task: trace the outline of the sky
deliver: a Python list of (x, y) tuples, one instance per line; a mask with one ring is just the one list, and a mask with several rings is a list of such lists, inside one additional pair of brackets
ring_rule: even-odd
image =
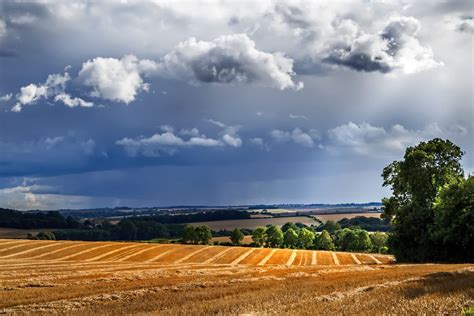
[(336, 203), (378, 201), (391, 192), (382, 186), (381, 170), (392, 161), (402, 159), (406, 147), (437, 137), (451, 140), (464, 150), (463, 166), (467, 174), (474, 172), (474, 6), (472, 1), (186, 1), (72, 1), (0, 1), (0, 207), (23, 209), (51, 209), (132, 206), (275, 204), (280, 203)]

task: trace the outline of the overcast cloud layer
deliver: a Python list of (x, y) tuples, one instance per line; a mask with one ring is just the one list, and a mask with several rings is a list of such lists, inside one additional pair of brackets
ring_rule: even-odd
[(388, 193), (381, 186), (381, 169), (392, 161), (401, 158), (406, 147), (435, 137), (448, 138), (463, 148), (466, 153), (462, 163), (468, 173), (474, 171), (474, 104), (473, 79), (474, 15), (472, 1), (329, 1), (307, 2), (259, 1), (254, 3), (230, 1), (176, 2), (146, 1), (135, 2), (63, 1), (4, 1), (0, 3), (0, 207), (27, 209), (75, 208), (109, 206), (196, 205), (216, 205), (274, 203), (324, 203), (378, 201)]

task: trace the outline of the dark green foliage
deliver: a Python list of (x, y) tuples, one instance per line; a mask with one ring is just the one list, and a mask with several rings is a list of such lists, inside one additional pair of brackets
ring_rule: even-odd
[(244, 234), (239, 230), (241, 229), (235, 228), (232, 232), (230, 238), (231, 241), (233, 245), (240, 245), (244, 237)]
[(189, 243), (189, 242), (193, 243), (197, 243), (197, 241), (195, 231), (195, 227), (191, 225), (187, 225), (184, 230), (182, 236), (182, 241), (185, 243)]
[(197, 244), (201, 243), (204, 244), (209, 244), (212, 238), (212, 234), (211, 229), (207, 226), (206, 225), (198, 226), (187, 225), (184, 229), (182, 233), (182, 241), (185, 243), (192, 242), (190, 243)]
[(388, 245), (388, 235), (385, 233), (380, 232), (376, 232), (371, 234), (370, 233), (370, 238), (372, 245), (373, 251), (379, 253), (385, 253)]
[(213, 211), (209, 211), (201, 212), (190, 214), (168, 215), (157, 215), (142, 217), (143, 220), (153, 221), (164, 224), (169, 224), (190, 223), (194, 222), (215, 221), (225, 220), (242, 219), (247, 219), (251, 218), (249, 213), (247, 211), (229, 210), (215, 210)]
[(391, 226), (390, 223), (390, 219), (386, 218), (382, 219), (371, 217), (358, 216), (350, 219), (344, 218), (338, 221), (341, 228), (358, 228), (363, 229), (369, 231), (389, 231)]
[(284, 232), (284, 246), (290, 248), (296, 248), (298, 243), (298, 233), (292, 228), (290, 227), (285, 229)]
[(38, 212), (34, 212), (30, 211), (26, 212), (0, 208), (0, 227), (24, 229), (36, 229), (51, 228), (55, 229), (64, 228), (78, 228), (82, 225), (70, 216), (66, 218), (56, 211)]
[(196, 226), (194, 231), (195, 233), (195, 240), (198, 242), (196, 243), (208, 244), (212, 238), (212, 233), (211, 229), (207, 226), (205, 225), (201, 225), (203, 226)]
[(124, 240), (136, 240), (137, 238), (137, 233), (138, 229), (134, 222), (129, 220), (122, 220), (118, 225), (119, 235), (119, 239)]
[(280, 228), (277, 227), (273, 225), (269, 225), (267, 229), (266, 234), (266, 238), (265, 243), (266, 241), (267, 246), (274, 248), (280, 247), (282, 245), (284, 236), (283, 237), (283, 233)]
[(332, 234), (336, 231), (341, 229), (341, 226), (337, 223), (333, 221), (327, 221), (327, 222), (317, 227), (317, 231), (321, 231), (325, 230), (331, 234)]
[(439, 260), (457, 262), (474, 262), (474, 177), (471, 176), (466, 180), (444, 187), (440, 192), (434, 204), (434, 219), (429, 228), (430, 234), (434, 242), (438, 245), (437, 254)]
[[(222, 230), (214, 231), (213, 232), (213, 236), (216, 237), (222, 237), (226, 236), (230, 237), (232, 233), (232, 231), (226, 230), (220, 229)], [(238, 229), (245, 235), (252, 235), (253, 231), (252, 229), (240, 228)]]
[(54, 231), (54, 236), (55, 234), (57, 240), (73, 240), (94, 241), (101, 241), (116, 240), (112, 235), (110, 231), (99, 229), (66, 229), (64, 230), (58, 230)]
[(367, 231), (358, 229), (351, 229), (345, 228), (336, 232), (336, 245), (338, 249), (345, 251), (360, 251), (364, 252), (372, 250), (372, 245), (371, 240)]
[(306, 228), (301, 228), (298, 233), (298, 242), (297, 244), (298, 248), (305, 249), (309, 249), (313, 244), (315, 237), (315, 236), (314, 232)]
[(285, 232), (289, 229), (293, 229), (293, 231), (298, 231), (299, 227), (294, 223), (292, 222), (288, 222), (284, 224), (281, 228), (282, 231)]
[(335, 248), (331, 235), (325, 230), (322, 231), (322, 232), (315, 237), (314, 244), (314, 249), (321, 250), (334, 250)]
[(267, 229), (264, 227), (258, 227), (253, 231), (252, 235), (252, 239), (254, 244), (259, 247), (262, 247), (265, 243), (267, 235), (266, 236)]
[(56, 237), (53, 232), (41, 232), (36, 235), (36, 239), (43, 240), (56, 240)]
[[(445, 216), (445, 213), (457, 213), (461, 207), (467, 210), (472, 209), (472, 200), (455, 197), (460, 201), (464, 201), (463, 205), (451, 204), (450, 211), (443, 207), (437, 207), (435, 202), (440, 191), (446, 186), (459, 185), (463, 180), (463, 172), (460, 161), (463, 154), (460, 148), (448, 140), (434, 139), (427, 142), (422, 142), (418, 145), (407, 149), (403, 161), (395, 161), (383, 169), (384, 186), (389, 186), (393, 193), (391, 197), (383, 199), (384, 207), (384, 217), (393, 220), (393, 231), (389, 239), (389, 243), (392, 250), (399, 262), (426, 262), (451, 260), (466, 261), (473, 261), (472, 252), (469, 258), (457, 251), (457, 258), (447, 258), (447, 253), (445, 249), (443, 234), (439, 232), (441, 225), (445, 227), (457, 227), (452, 216)], [(465, 232), (459, 231), (451, 233), (450, 242), (460, 239), (465, 239)], [(471, 216), (466, 216), (466, 227), (472, 227), (474, 223)]]
[(116, 225), (112, 225), (105, 221), (97, 228), (89, 225), (79, 229), (74, 229), (58, 230), (54, 232), (58, 240), (80, 240), (91, 241), (95, 240), (99, 241), (108, 240), (149, 240), (157, 238), (179, 238), (182, 234), (184, 227), (183, 225), (167, 224), (161, 224), (156, 222), (143, 220), (141, 218), (127, 218), (121, 221)]

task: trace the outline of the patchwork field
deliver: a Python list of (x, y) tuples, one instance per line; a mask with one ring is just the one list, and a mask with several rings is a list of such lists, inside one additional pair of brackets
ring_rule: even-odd
[(303, 216), (295, 216), (293, 217), (286, 217), (264, 218), (259, 218), (243, 219), (233, 220), (211, 221), (201, 222), (187, 223), (190, 225), (205, 225), (209, 226), (213, 230), (227, 230), (231, 231), (235, 228), (243, 229), (241, 228), (254, 229), (257, 227), (264, 227), (268, 225), (274, 225), (278, 227), (282, 226), (288, 222), (295, 222), (302, 223), (309, 226), (312, 225), (318, 225), (319, 223), (315, 220), (309, 217)]
[(128, 313), (177, 315), (202, 314), (286, 314), (369, 313), (391, 313), (458, 314), (464, 309), (474, 304), (474, 265), (393, 265), (391, 256), (301, 250), (235, 247), (103, 242), (32, 241), (28, 240), (0, 240), (0, 313), (15, 314), (19, 313), (118, 314)]
[[(278, 227), (283, 226), (286, 222), (302, 223), (309, 226), (319, 224), (317, 221), (310, 217), (304, 216), (290, 216), (286, 217), (273, 217), (256, 218), (232, 220), (212, 221), (187, 223), (191, 225), (207, 225), (213, 230), (232, 230), (235, 228), (244, 229), (242, 228), (250, 229), (254, 229), (257, 227), (264, 227), (268, 225), (274, 225)], [(323, 222), (330, 220), (334, 221), (338, 221), (344, 218), (348, 218), (350, 219), (359, 216), (380, 218), (380, 213), (367, 212), (369, 213), (356, 213), (334, 214), (323, 214), (311, 215), (318, 218)]]

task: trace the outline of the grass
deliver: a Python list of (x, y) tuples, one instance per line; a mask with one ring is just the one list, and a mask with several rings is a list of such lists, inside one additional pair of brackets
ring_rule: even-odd
[[(53, 246), (40, 248), (45, 242), (27, 240), (26, 245), (6, 251), (8, 259), (1, 255), (2, 250), (15, 246), (0, 239), (0, 313), (13, 314), (48, 314), (55, 313), (79, 315), (90, 314), (148, 314), (171, 315), (239, 314), (312, 315), (343, 314), (471, 314), (474, 300), (474, 265), (414, 265), (380, 264), (354, 264), (351, 254), (335, 253), (341, 265), (334, 265), (333, 252), (316, 251), (317, 265), (312, 265), (313, 250), (268, 249), (237, 247), (142, 244), (138, 243), (48, 242)], [(390, 262), (391, 256), (376, 255), (380, 262)], [(360, 261), (369, 263), (370, 256), (355, 254)], [(295, 253), (291, 268), (285, 265)], [(80, 255), (71, 257), (73, 249)], [(65, 248), (64, 252), (59, 251), (60, 245)], [(160, 255), (158, 260), (147, 262)], [(77, 244), (77, 248), (66, 248)], [(42, 250), (42, 258), (37, 257)], [(266, 259), (263, 265), (257, 265)]]

